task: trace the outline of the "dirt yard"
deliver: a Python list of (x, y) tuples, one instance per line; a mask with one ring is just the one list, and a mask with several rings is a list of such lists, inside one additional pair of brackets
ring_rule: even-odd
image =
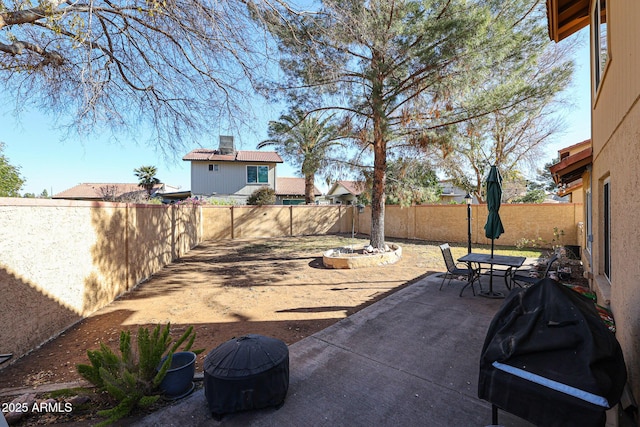
[[(330, 325), (431, 272), (445, 270), (437, 245), (424, 242), (389, 240), (402, 246), (403, 256), (400, 262), (392, 265), (351, 270), (330, 270), (322, 266), (322, 253), (328, 249), (350, 245), (359, 248), (369, 243), (367, 239), (347, 236), (315, 236), (294, 238), (205, 242), (183, 258), (168, 266), (131, 292), (78, 324), (42, 347), (0, 371), (0, 388), (7, 388), (79, 381), (75, 365), (89, 363), (85, 351), (97, 349), (101, 341), (117, 349), (120, 331), (124, 329), (135, 331), (141, 326), (151, 327), (171, 322), (172, 336), (177, 337), (191, 324), (197, 332), (195, 347), (205, 349), (198, 359), (197, 372), (201, 372), (205, 355), (224, 341), (249, 333), (255, 333), (278, 338), (290, 345)], [(0, 402), (11, 401), (6, 397), (0, 397)]]

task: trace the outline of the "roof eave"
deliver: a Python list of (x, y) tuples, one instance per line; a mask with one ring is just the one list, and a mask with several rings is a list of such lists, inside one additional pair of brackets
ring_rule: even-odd
[(589, 148), (566, 158), (559, 162), (549, 167), (554, 182), (558, 185), (574, 181), (576, 177), (581, 175), (584, 171), (592, 162), (592, 149)]
[(546, 0), (549, 38), (557, 43), (575, 33), (590, 24), (589, 7), (590, 3), (589, 0)]

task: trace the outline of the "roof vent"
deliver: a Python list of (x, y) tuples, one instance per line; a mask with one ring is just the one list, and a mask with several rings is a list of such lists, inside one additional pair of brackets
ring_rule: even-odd
[(220, 154), (225, 155), (230, 155), (235, 153), (234, 141), (233, 136), (226, 136), (220, 135), (219, 138), (219, 150)]

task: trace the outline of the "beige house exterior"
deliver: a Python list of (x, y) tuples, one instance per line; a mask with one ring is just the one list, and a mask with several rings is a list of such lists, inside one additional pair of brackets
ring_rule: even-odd
[(568, 202), (579, 203), (584, 203), (584, 194), (583, 177), (591, 167), (592, 161), (592, 151), (591, 140), (589, 139), (562, 149), (558, 151), (560, 161), (549, 168), (553, 179), (558, 187), (558, 195), (562, 197), (568, 196)]
[[(615, 318), (617, 329), (616, 336), (623, 350), (628, 373), (628, 383), (635, 399), (640, 399), (640, 264), (637, 259), (640, 237), (640, 207), (636, 197), (640, 181), (640, 81), (637, 74), (640, 69), (640, 49), (638, 45), (640, 38), (640, 2), (636, 0), (607, 1), (603, 0), (547, 0), (548, 21), (550, 38), (558, 42), (584, 27), (589, 26), (591, 54), (592, 161), (585, 168), (581, 176), (585, 201), (585, 216), (583, 261), (592, 287), (597, 292), (599, 304), (610, 306)], [(635, 425), (639, 422), (636, 414)]]

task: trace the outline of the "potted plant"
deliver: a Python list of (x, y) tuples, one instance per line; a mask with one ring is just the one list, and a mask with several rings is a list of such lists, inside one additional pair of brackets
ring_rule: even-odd
[[(151, 333), (147, 328), (139, 327), (136, 339), (135, 351), (132, 345), (131, 334), (128, 330), (120, 332), (119, 354), (103, 343), (99, 344), (101, 349), (87, 352), (91, 365), (81, 364), (77, 366), (78, 372), (86, 379), (101, 389), (107, 391), (117, 403), (115, 407), (98, 413), (108, 418), (98, 425), (108, 425), (128, 415), (136, 408), (150, 406), (158, 400), (161, 392), (160, 385), (173, 365), (173, 359), (179, 347), (188, 339), (182, 351), (193, 354), (193, 362), (195, 362), (195, 355), (203, 350), (190, 351), (195, 339), (195, 333), (192, 326), (172, 345), (172, 338), (170, 334), (170, 323), (162, 328), (158, 324)], [(182, 355), (175, 364), (184, 365)]]
[[(173, 400), (181, 398), (191, 393), (194, 388), (193, 380), (195, 373), (195, 369), (196, 353), (189, 351), (183, 351), (174, 353), (170, 364), (160, 385), (160, 389), (166, 398)], [(164, 356), (158, 368), (159, 371), (164, 364), (168, 356)]]

